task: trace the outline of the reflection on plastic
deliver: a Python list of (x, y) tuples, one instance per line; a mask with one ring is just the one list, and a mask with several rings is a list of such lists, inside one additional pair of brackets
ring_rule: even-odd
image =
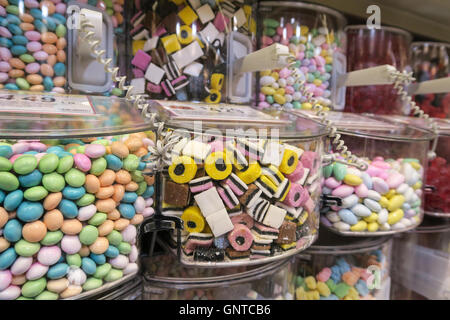
[(368, 278), (366, 282), (367, 282), (367, 285), (368, 289), (372, 290), (375, 289), (380, 289), (381, 287), (381, 271), (379, 267), (375, 265), (370, 265), (367, 269), (367, 271), (371, 274)]

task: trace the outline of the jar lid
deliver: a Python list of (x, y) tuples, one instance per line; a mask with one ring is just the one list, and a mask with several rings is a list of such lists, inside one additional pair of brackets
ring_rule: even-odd
[[(417, 141), (430, 141), (433, 137), (433, 133), (423, 128), (412, 126), (400, 121), (395, 121), (396, 117), (391, 116), (382, 116), (370, 114), (358, 114), (342, 112), (328, 112), (327, 119), (332, 121), (333, 125), (336, 126), (339, 132), (346, 135), (362, 137), (368, 137), (379, 140), (400, 141), (408, 141), (412, 142)], [(318, 120), (317, 114), (309, 111), (296, 111), (296, 113), (306, 115), (311, 118)]]
[(450, 231), (450, 219), (448, 218), (439, 218), (435, 217), (425, 216), (423, 221), (420, 226), (415, 229), (410, 231), (412, 233), (445, 233)]
[(0, 90), (0, 139), (51, 139), (74, 138), (105, 136), (124, 134), (145, 131), (150, 129), (149, 121), (141, 116), (141, 112), (130, 103), (122, 98), (99, 96), (73, 95), (48, 93), (33, 93), (22, 91), (8, 91)]
[[(422, 118), (414, 117), (383, 115), (378, 116), (379, 117), (385, 119), (390, 122), (401, 123), (405, 125), (410, 125), (429, 131), (430, 129), (426, 121)], [(438, 130), (438, 134), (441, 136), (450, 136), (450, 119), (432, 118), (436, 123)], [(370, 114), (366, 114), (364, 115), (374, 116)]]
[[(344, 15), (339, 12), (335, 10), (321, 5), (305, 3), (301, 2), (285, 1), (260, 1), (259, 3), (260, 7), (268, 7), (273, 6), (275, 10), (282, 8), (302, 9), (314, 11), (331, 15), (337, 19), (338, 23), (338, 28), (342, 29), (347, 24), (347, 20)], [(294, 10), (292, 13), (296, 13)]]
[(280, 139), (308, 139), (321, 137), (327, 134), (323, 125), (303, 116), (297, 116), (290, 113), (274, 110), (269, 113), (260, 111), (249, 106), (222, 104), (212, 104), (153, 100), (149, 102), (153, 111), (158, 112), (160, 119), (165, 122), (167, 126), (173, 129), (188, 130), (192, 132), (198, 132), (205, 133), (209, 132), (217, 133), (219, 130), (222, 134), (233, 134), (233, 136), (247, 136), (251, 134), (256, 137), (264, 136), (269, 137), (273, 134), (277, 134)]
[(383, 31), (388, 32), (399, 34), (404, 36), (407, 37), (409, 42), (411, 42), (413, 38), (412, 34), (409, 32), (400, 28), (394, 27), (382, 26), (378, 29), (371, 29), (366, 26), (368, 25), (350, 25), (345, 28), (345, 32), (349, 31), (350, 30), (362, 30), (370, 32), (375, 34), (375, 33)]

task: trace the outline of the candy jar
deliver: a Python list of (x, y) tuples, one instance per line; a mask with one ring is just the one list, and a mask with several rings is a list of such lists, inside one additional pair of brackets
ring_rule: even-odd
[(175, 251), (180, 248), (179, 257), (183, 264), (208, 267), (223, 267), (233, 265), (260, 264), (290, 256), (312, 244), (317, 235), (322, 158), (326, 131), (324, 127), (310, 120), (281, 112), (269, 115), (246, 106), (197, 104), (193, 103), (154, 101), (151, 107), (160, 111), (168, 129), (172, 129), (178, 137), (166, 152), (167, 164), (161, 178), (161, 189), (157, 212), (163, 216), (182, 219), (183, 229), (179, 241), (175, 230), (172, 238), (164, 242)]
[(252, 51), (254, 46), (252, 36), (255, 31), (255, 23), (251, 16), (252, 10), (252, 1), (201, 1), (197, 0), (181, 1), (163, 0), (161, 1), (136, 1), (133, 14), (129, 21), (129, 36), (132, 40), (131, 74), (133, 78), (131, 83), (139, 93), (146, 93), (153, 99), (164, 99), (184, 101), (202, 101), (210, 103), (226, 102), (249, 103), (251, 96), (251, 73), (237, 77), (232, 61), (243, 57)]
[(364, 160), (368, 165), (368, 169), (363, 171), (349, 164), (342, 163), (338, 161), (324, 168), (324, 186), (322, 190), (324, 197), (321, 220), (324, 225), (339, 234), (360, 236), (381, 235), (406, 231), (419, 225), (423, 216), (424, 178), (430, 141), (434, 136), (431, 132), (399, 122), (391, 121), (375, 116), (366, 116), (343, 113), (330, 113), (328, 118), (333, 121), (350, 151)]
[(368, 238), (358, 238), (352, 237), (344, 238), (336, 235), (326, 230), (321, 230), (319, 240), (302, 254), (297, 255), (297, 267), (295, 284), (296, 288), (295, 299), (300, 300), (389, 300), (391, 277), (390, 278), (392, 241), (390, 237)]
[[(294, 67), (300, 75), (300, 79), (306, 81), (306, 89), (322, 106), (331, 108), (336, 80), (336, 73), (345, 73), (345, 55), (346, 37), (343, 29), (346, 24), (346, 18), (337, 11), (321, 6), (301, 2), (273, 1), (260, 1), (258, 9), (257, 38), (259, 47), (265, 47), (275, 43), (280, 43), (289, 47), (289, 53), (295, 57)], [(259, 108), (264, 109), (270, 107), (292, 109), (313, 109), (309, 99), (301, 93), (302, 91), (292, 75), (293, 70), (287, 67), (282, 69), (261, 71), (256, 81), (256, 101)]]
[(19, 91), (14, 94), (2, 92), (0, 96), (0, 294), (0, 300), (27, 299), (74, 299), (85, 293), (101, 291), (105, 288), (113, 288), (131, 280), (138, 272), (139, 244), (137, 240), (140, 225), (153, 214), (154, 177), (149, 168), (148, 147), (154, 144), (155, 134), (148, 130), (152, 127), (137, 108), (122, 99), (113, 99), (100, 96), (74, 96), (26, 93)]
[[(450, 49), (450, 44), (446, 43), (424, 42), (416, 42), (411, 45), (411, 57), (414, 74), (414, 76), (418, 82), (433, 80), (450, 76), (450, 67), (449, 63)], [(441, 118), (450, 118), (450, 93), (445, 93), (443, 94), (435, 94), (419, 95), (415, 96), (415, 100), (420, 107), (428, 114), (432, 117)]]
[[(366, 25), (356, 25), (354, 26), (348, 26), (346, 30), (348, 43), (347, 48), (347, 71), (349, 72), (387, 64), (395, 67), (401, 71), (410, 69), (409, 49), (412, 38), (411, 34), (401, 29), (389, 27), (381, 27), (381, 29), (368, 29)], [(346, 93), (346, 103), (345, 112), (382, 114), (397, 115), (408, 115), (410, 111), (403, 104), (396, 91), (392, 85), (378, 85), (374, 86), (368, 86), (348, 87)]]
[(285, 259), (260, 266), (246, 266), (208, 269), (188, 268), (177, 262), (173, 255), (167, 254), (151, 258), (146, 258), (142, 261), (146, 269), (144, 276), (145, 280), (143, 298), (145, 300), (273, 300), (277, 299), (292, 300), (294, 293), (294, 259)]
[(450, 224), (448, 220), (426, 216), (423, 223), (415, 230), (399, 235), (394, 238), (393, 254), (393, 266), (392, 270), (393, 276), (392, 291), (392, 298), (396, 300), (449, 300), (450, 280)]

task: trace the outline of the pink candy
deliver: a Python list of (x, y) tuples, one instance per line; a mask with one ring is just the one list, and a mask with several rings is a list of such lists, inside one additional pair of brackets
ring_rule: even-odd
[(98, 158), (102, 156), (106, 153), (106, 147), (100, 144), (90, 144), (86, 146), (84, 154), (90, 158)]
[(10, 271), (8, 270), (0, 270), (0, 291), (2, 291), (8, 287), (11, 283), (12, 279), (12, 275)]
[(337, 180), (333, 177), (330, 177), (325, 180), (325, 185), (327, 188), (334, 189), (338, 187), (342, 184), (342, 182)]
[(363, 183), (356, 187), (355, 188), (355, 192), (358, 197), (363, 198), (367, 197), (368, 193), (368, 189), (364, 183)]
[(316, 276), (316, 278), (318, 281), (325, 282), (329, 279), (332, 273), (332, 272), (330, 268), (323, 268)]
[(27, 43), (27, 50), (31, 52), (36, 52), (41, 50), (42, 48), (42, 44), (40, 42), (34, 41), (30, 41), (32, 42)]
[(292, 73), (291, 72), (289, 69), (285, 68), (284, 68), (280, 70), (279, 74), (280, 78), (285, 78), (290, 77), (288, 76)]
[(74, 160), (75, 166), (79, 169), (84, 172), (88, 172), (91, 168), (91, 161), (86, 155), (82, 154), (75, 154), (74, 156)]
[(27, 31), (26, 33), (25, 31), (25, 36), (28, 40), (33, 41), (39, 41), (41, 38), (41, 34), (39, 32), (35, 31)]
[(35, 74), (39, 72), (40, 71), (40, 67), (39, 63), (29, 63), (31, 64), (27, 64), (25, 68), (25, 71), (30, 74)]
[(339, 197), (344, 198), (351, 195), (354, 191), (354, 188), (350, 186), (346, 185), (341, 185), (332, 191), (332, 195), (335, 196)]
[(12, 145), (12, 149), (14, 154), (20, 154), (29, 151), (29, 144), (27, 143), (20, 142), (18, 143), (14, 143), (16, 144)]

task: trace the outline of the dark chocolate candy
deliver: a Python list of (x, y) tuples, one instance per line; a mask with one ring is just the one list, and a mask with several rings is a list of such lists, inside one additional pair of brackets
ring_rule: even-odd
[(164, 202), (170, 205), (178, 207), (186, 207), (189, 203), (189, 188), (188, 184), (178, 184), (174, 182), (170, 181), (166, 181), (164, 191)]
[(278, 238), (275, 243), (282, 244), (288, 244), (293, 242), (296, 241), (296, 224), (292, 222), (286, 221), (284, 221), (281, 226), (279, 230), (279, 233)]
[(245, 259), (250, 257), (251, 250), (243, 251), (237, 251), (231, 248), (232, 247), (227, 247), (226, 249), (226, 253), (227, 257), (231, 260)]
[(224, 249), (212, 248), (197, 247), (194, 251), (194, 260), (197, 261), (210, 262), (214, 262), (223, 261), (224, 259)]

